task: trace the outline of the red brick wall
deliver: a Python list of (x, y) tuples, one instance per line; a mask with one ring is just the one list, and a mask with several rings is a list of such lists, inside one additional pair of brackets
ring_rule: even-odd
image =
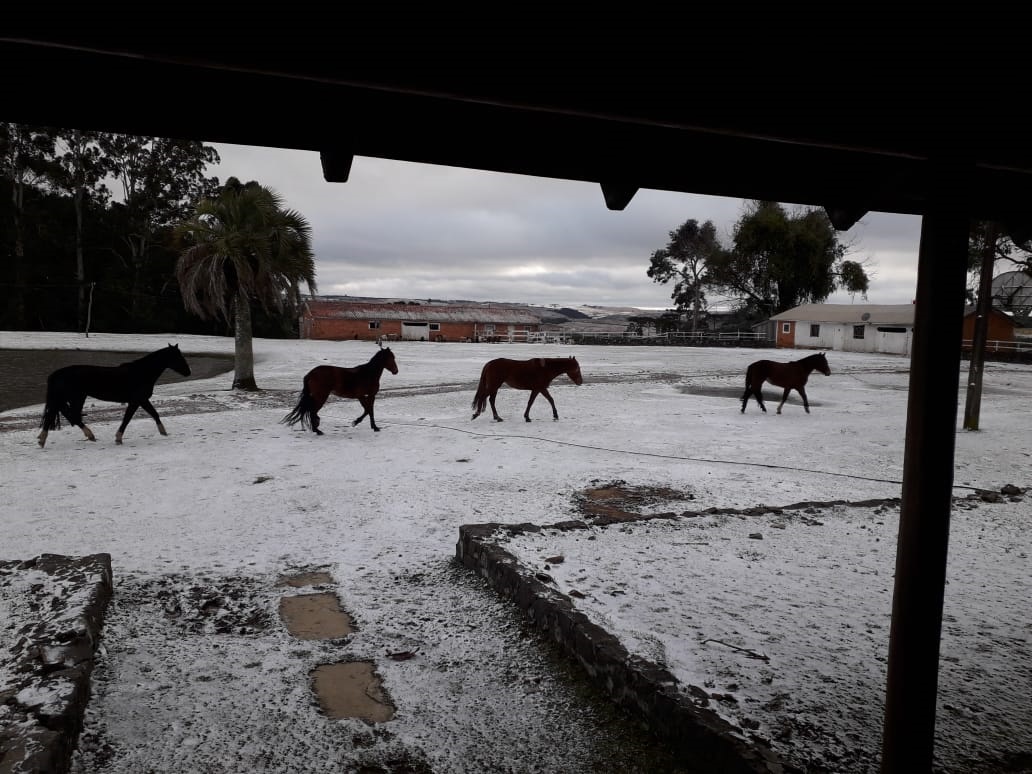
[[(381, 320), (379, 329), (370, 329), (368, 319), (302, 318), (301, 325), (301, 338), (329, 340), (374, 340), (381, 336), (401, 340), (402, 322), (398, 320)], [(441, 322), (439, 331), (427, 331), (431, 340), (460, 341), (467, 338), (471, 340), (476, 336), (484, 338), (484, 325), (464, 322)], [(495, 324), (495, 336), (507, 337), (509, 328), (508, 324)], [(537, 330), (537, 326), (518, 325), (519, 330)]]

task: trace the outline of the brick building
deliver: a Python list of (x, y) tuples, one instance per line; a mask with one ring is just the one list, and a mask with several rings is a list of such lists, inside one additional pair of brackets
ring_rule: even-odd
[(317, 297), (304, 301), (299, 322), (300, 338), (334, 340), (361, 339), (365, 340), (464, 341), (526, 341), (528, 334), (539, 332), (541, 323), (538, 317), (527, 311), (496, 305), (463, 305), (390, 299), (346, 299), (330, 297)]

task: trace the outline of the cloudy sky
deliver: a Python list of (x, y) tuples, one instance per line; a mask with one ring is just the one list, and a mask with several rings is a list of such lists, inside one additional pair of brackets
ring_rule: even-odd
[[(347, 183), (328, 183), (323, 180), (319, 155), (315, 152), (215, 144), (223, 162), (211, 173), (258, 181), (282, 194), (288, 206), (301, 212), (313, 226), (318, 288), (320, 294), (496, 301), (565, 306), (591, 305), (669, 308), (672, 286), (654, 283), (646, 274), (652, 252), (666, 246), (671, 231), (689, 219), (712, 220), (727, 245), (733, 225), (742, 216), (744, 200), (641, 189), (623, 212), (608, 211), (596, 184), (357, 157)], [(851, 259), (865, 262), (871, 281), (868, 303), (909, 303), (914, 299), (920, 218), (912, 216), (871, 213), (839, 239), (850, 246)], [(862, 302), (840, 292), (827, 300), (836, 303)]]

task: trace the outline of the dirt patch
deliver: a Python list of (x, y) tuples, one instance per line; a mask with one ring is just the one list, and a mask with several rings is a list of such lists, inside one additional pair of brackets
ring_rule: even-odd
[(645, 517), (652, 518), (660, 516), (677, 516), (675, 512), (662, 510), (671, 506), (680, 506), (695, 499), (694, 493), (663, 487), (637, 486), (629, 485), (624, 481), (619, 480), (606, 483), (592, 482), (593, 486), (576, 495), (576, 504), (579, 511), (589, 523), (600, 525), (608, 523), (639, 520)]
[(373, 662), (360, 661), (321, 665), (312, 672), (314, 690), (324, 713), (332, 719), (357, 718), (372, 723), (381, 723), (393, 719), (396, 710), (383, 692), (381, 678), (376, 674)]

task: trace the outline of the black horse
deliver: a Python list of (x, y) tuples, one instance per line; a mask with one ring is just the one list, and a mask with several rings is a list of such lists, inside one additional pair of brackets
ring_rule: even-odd
[(761, 389), (764, 382), (783, 388), (783, 396), (776, 413), (780, 415), (791, 390), (795, 389), (802, 399), (805, 411), (809, 414), (809, 407), (805, 387), (809, 376), (815, 369), (825, 375), (830, 375), (830, 369), (824, 353), (820, 352), (798, 360), (785, 363), (768, 360), (761, 360), (751, 363), (747, 369), (745, 391), (742, 397), (742, 405), (741, 412), (745, 411), (749, 397), (754, 396), (761, 409), (766, 412)]
[(154, 385), (163, 372), (169, 368), (184, 376), (189, 376), (191, 371), (178, 345), (170, 345), (135, 360), (115, 366), (71, 365), (56, 370), (48, 375), (45, 408), (40, 424), (39, 446), (44, 448), (49, 431), (60, 427), (62, 414), (72, 426), (80, 427), (88, 440), (96, 441), (94, 434), (83, 422), (82, 410), (87, 396), (100, 400), (128, 404), (115, 438), (116, 444), (121, 444), (124, 431), (138, 408), (142, 407), (155, 420), (160, 435), (167, 435), (158, 413), (150, 401)]

